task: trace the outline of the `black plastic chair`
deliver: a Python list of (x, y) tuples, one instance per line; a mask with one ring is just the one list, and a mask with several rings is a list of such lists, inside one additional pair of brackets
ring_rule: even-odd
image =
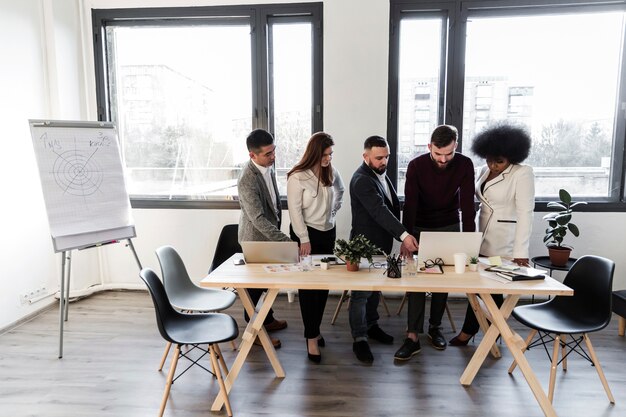
[[(218, 344), (233, 340), (238, 337), (238, 327), (236, 322), (231, 316), (221, 313), (189, 314), (180, 313), (173, 308), (163, 285), (154, 271), (149, 268), (144, 268), (140, 273), (141, 279), (146, 283), (154, 303), (158, 328), (161, 335), (166, 341), (175, 345), (175, 354), (170, 367), (159, 412), (159, 417), (163, 415), (176, 370), (179, 358), (184, 357), (192, 362), (179, 376), (192, 366), (197, 365), (210, 372), (198, 362), (208, 353), (220, 387), (220, 393), (224, 395), (224, 402), (228, 416), (232, 417), (232, 411), (224, 381), (218, 363), (218, 357), (223, 360)], [(181, 352), (181, 345), (189, 345), (204, 352), (198, 360), (188, 357), (186, 353)], [(200, 345), (208, 345), (208, 350), (201, 347)]]
[[(562, 363), (563, 369), (567, 370), (567, 356), (574, 351), (594, 365), (610, 402), (615, 402), (588, 334), (604, 329), (611, 320), (611, 308), (612, 284), (615, 266), (613, 261), (597, 256), (583, 256), (576, 261), (564, 279), (563, 283), (574, 290), (574, 296), (557, 296), (545, 303), (517, 306), (511, 314), (521, 323), (532, 329), (526, 340), (526, 349), (542, 345), (551, 360), (551, 368), (548, 399), (552, 402), (558, 365)], [(546, 346), (549, 342), (554, 342), (551, 355)], [(509, 370), (510, 374), (515, 368), (516, 364), (514, 361)], [(589, 352), (587, 353), (582, 345), (583, 339)], [(532, 341), (537, 332), (540, 336), (536, 341)], [(559, 348), (561, 348), (561, 360), (559, 361)], [(571, 340), (567, 341), (569, 335)]]
[[(192, 281), (180, 256), (172, 246), (162, 246), (155, 251), (160, 264), (165, 290), (172, 305), (181, 311), (190, 313), (197, 312), (212, 312), (221, 311), (226, 309), (233, 305), (236, 299), (236, 295), (230, 291), (200, 287)], [(158, 370), (162, 369), (166, 360), (172, 343), (168, 343), (163, 354)], [(223, 371), (228, 372), (227, 368)]]
[(213, 259), (210, 268), (208, 272), (211, 272), (236, 253), (243, 253), (242, 249), (238, 241), (238, 224), (229, 224), (224, 226), (218, 239)]

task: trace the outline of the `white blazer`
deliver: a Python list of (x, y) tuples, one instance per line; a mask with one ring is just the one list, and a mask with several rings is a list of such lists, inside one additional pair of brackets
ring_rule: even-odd
[(486, 180), (490, 172), (486, 165), (481, 168), (475, 188), (476, 195), (480, 202), (478, 218), (478, 226), (483, 235), (480, 253), (486, 256), (510, 256), (514, 258), (529, 258), (529, 239), (531, 234), (533, 217), (535, 191), (534, 184), (534, 174), (532, 168), (526, 165), (512, 164), (496, 178), (487, 182), (481, 191), (481, 186)]

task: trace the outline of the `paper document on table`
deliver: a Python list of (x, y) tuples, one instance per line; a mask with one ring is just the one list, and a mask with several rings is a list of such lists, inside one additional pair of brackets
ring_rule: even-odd
[(295, 272), (302, 272), (302, 267), (297, 264), (271, 264), (269, 265), (264, 265), (265, 272), (270, 273)]

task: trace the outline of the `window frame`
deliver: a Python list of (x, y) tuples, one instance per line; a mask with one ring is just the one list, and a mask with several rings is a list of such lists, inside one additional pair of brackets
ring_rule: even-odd
[[(439, 104), (444, 106), (446, 112), (439, 115), (440, 123), (454, 124), (462, 133), (465, 77), (465, 46), (467, 22), (471, 17), (500, 16), (521, 16), (587, 12), (621, 11), (626, 12), (626, 1), (596, 0), (509, 0), (453, 0), (445, 2), (437, 2), (418, 0), (390, 0), (390, 49), (388, 110), (389, 114), (387, 134), (391, 148), (396, 150), (398, 141), (398, 123), (397, 110), (398, 104), (399, 46), (399, 27), (402, 17), (412, 13), (447, 13), (449, 37), (446, 59), (443, 63), (446, 69), (445, 102)], [(613, 132), (613, 155), (609, 183), (610, 197), (584, 197), (591, 204), (580, 206), (580, 211), (595, 212), (619, 212), (626, 211), (626, 175), (625, 170), (626, 146), (626, 118), (622, 115), (626, 110), (620, 109), (626, 105), (626, 29), (623, 33), (618, 92), (617, 92), (615, 125)], [(547, 202), (557, 199), (543, 197), (536, 199), (535, 210), (539, 212), (548, 211)], [(397, 185), (397, 164), (389, 169), (389, 176)], [(463, 150), (462, 136), (459, 140), (459, 152)]]
[[(281, 22), (288, 21), (311, 22), (313, 34), (312, 41), (312, 99), (311, 108), (312, 120), (311, 133), (323, 130), (323, 24), (323, 2), (302, 3), (187, 7), (92, 9), (92, 25), (94, 49), (95, 73), (98, 121), (111, 121), (111, 101), (108, 90), (108, 73), (105, 36), (107, 25), (123, 26), (128, 25), (138, 26), (154, 24), (154, 20), (159, 20), (159, 25), (172, 25), (193, 22), (218, 22), (222, 24), (247, 22), (251, 27), (251, 82), (252, 90), (251, 117), (253, 129), (262, 128), (272, 132), (273, 120), (272, 74), (269, 67), (269, 41), (268, 25), (273, 21)], [(231, 200), (226, 199), (148, 198), (131, 196), (131, 207), (136, 208), (233, 209), (239, 209), (239, 204), (236, 198)], [(286, 196), (281, 196), (281, 204), (286, 208)]]

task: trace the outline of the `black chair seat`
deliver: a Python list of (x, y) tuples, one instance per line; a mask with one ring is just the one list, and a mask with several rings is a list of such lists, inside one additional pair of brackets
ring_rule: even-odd
[(552, 305), (548, 301), (547, 303), (520, 306), (516, 307), (512, 313), (513, 317), (526, 326), (541, 331), (548, 333), (567, 334), (576, 334), (598, 331), (609, 325), (605, 315), (592, 314), (594, 315), (575, 314), (573, 311), (566, 311), (558, 306)]
[(169, 342), (180, 344), (196, 344), (219, 343), (226, 342), (235, 339), (238, 335), (238, 329), (236, 321), (229, 315), (220, 313), (198, 314), (185, 314), (176, 312), (176, 314), (167, 318), (168, 323), (164, 324), (168, 328), (167, 335), (170, 338)]
[(626, 317), (626, 290), (619, 290), (612, 293), (613, 308), (613, 312), (623, 317)]

